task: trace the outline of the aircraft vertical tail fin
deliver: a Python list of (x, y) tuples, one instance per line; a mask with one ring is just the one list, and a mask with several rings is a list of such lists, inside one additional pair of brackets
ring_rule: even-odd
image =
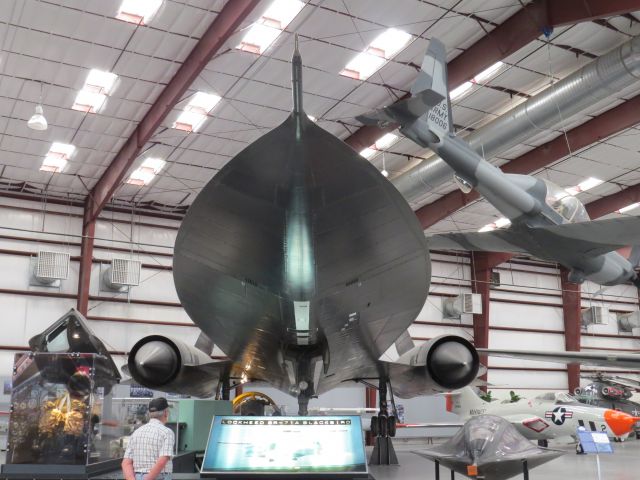
[(468, 386), (455, 392), (449, 393), (446, 394), (446, 407), (447, 411), (466, 417), (470, 416), (472, 414), (472, 410), (476, 410), (480, 411), (487, 403), (477, 395), (473, 389)]
[(453, 132), (451, 108), (448, 89), (447, 67), (446, 60), (446, 52), (444, 44), (436, 39), (431, 39), (429, 46), (422, 64), (420, 72), (417, 79), (411, 89), (412, 95), (418, 95), (427, 90), (433, 91), (443, 99), (429, 111), (426, 119), (430, 130), (441, 136), (447, 133)]
[(440, 136), (453, 131), (450, 103), (448, 95), (446, 52), (444, 45), (436, 39), (431, 39), (429, 46), (417, 78), (412, 87), (410, 98), (398, 101), (392, 105), (355, 117), (364, 124), (372, 124), (385, 127), (391, 124), (398, 124), (402, 127), (407, 127), (412, 124), (420, 117), (426, 115), (430, 130)]

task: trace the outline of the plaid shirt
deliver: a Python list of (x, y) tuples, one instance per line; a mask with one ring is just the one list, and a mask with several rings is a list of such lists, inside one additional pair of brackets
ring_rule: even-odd
[[(157, 419), (150, 419), (150, 421), (135, 431), (131, 437), (123, 458), (129, 458), (133, 460), (134, 472), (148, 473), (157, 461), (159, 457), (164, 456), (172, 457), (174, 452), (174, 433)], [(161, 473), (172, 473), (172, 462), (170, 459)]]

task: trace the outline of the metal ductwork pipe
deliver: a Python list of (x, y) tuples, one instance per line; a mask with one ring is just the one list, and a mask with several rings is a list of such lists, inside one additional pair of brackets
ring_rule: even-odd
[[(475, 151), (489, 158), (501, 153), (542, 130), (549, 129), (581, 111), (587, 107), (630, 86), (640, 78), (640, 36), (634, 38), (604, 55), (511, 110), (470, 134), (465, 139)], [(423, 205), (416, 203), (422, 195), (452, 179), (453, 171), (438, 155), (432, 155), (420, 163), (393, 179), (392, 183), (415, 209)]]

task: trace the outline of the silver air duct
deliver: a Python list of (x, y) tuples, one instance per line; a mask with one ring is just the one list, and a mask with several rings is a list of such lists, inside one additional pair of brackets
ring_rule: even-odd
[[(464, 138), (476, 152), (490, 158), (505, 151), (542, 130), (551, 128), (589, 106), (630, 86), (640, 78), (640, 36), (633, 39), (616, 48), (482, 127)], [(450, 180), (454, 172), (438, 155), (431, 155), (419, 164), (393, 179), (392, 183), (415, 209), (423, 205), (418, 202), (424, 194)]]

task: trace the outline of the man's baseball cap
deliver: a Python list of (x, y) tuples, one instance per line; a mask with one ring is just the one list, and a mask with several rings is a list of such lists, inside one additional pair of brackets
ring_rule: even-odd
[(162, 411), (170, 407), (169, 406), (167, 399), (163, 397), (159, 397), (151, 400), (148, 405), (148, 411), (151, 412), (157, 412)]

